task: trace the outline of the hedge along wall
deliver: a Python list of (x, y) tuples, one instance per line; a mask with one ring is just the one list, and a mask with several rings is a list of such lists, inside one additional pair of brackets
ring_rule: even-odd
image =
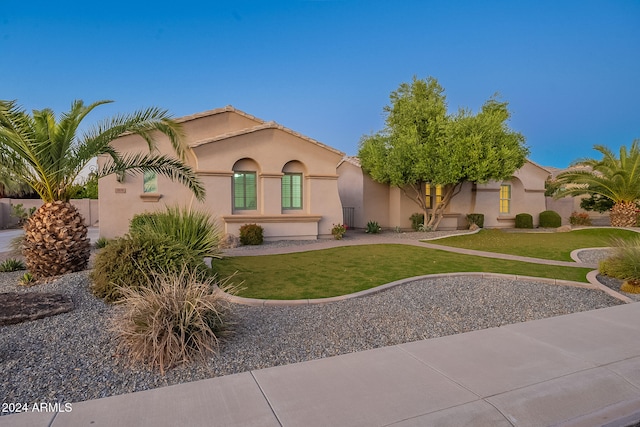
[[(0, 198), (0, 229), (13, 228), (17, 226), (17, 219), (11, 215), (12, 211), (11, 205), (23, 204), (24, 209), (28, 211), (32, 207), (38, 208), (43, 204), (41, 199), (20, 199)], [(92, 199), (72, 199), (71, 202), (80, 212), (85, 220), (85, 225), (90, 226), (96, 226), (99, 222), (99, 207), (98, 200)]]

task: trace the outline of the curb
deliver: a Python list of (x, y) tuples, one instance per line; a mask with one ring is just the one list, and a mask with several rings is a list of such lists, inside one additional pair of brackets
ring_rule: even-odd
[[(632, 300), (612, 290), (596, 281), (588, 283), (571, 281), (556, 279), (494, 273), (472, 272), (462, 273), (444, 273), (416, 276), (399, 280), (385, 284), (369, 289), (350, 294), (333, 297), (313, 299), (287, 300), (257, 299), (241, 297), (223, 293), (228, 301), (237, 304), (250, 306), (267, 307), (271, 306), (281, 307), (307, 305), (326, 304), (375, 294), (394, 287), (414, 282), (419, 280), (443, 278), (448, 277), (476, 277), (492, 279), (498, 279), (521, 280), (531, 282), (562, 286), (569, 286), (604, 291), (617, 298), (625, 302), (633, 302)], [(609, 292), (602, 288), (606, 288)]]

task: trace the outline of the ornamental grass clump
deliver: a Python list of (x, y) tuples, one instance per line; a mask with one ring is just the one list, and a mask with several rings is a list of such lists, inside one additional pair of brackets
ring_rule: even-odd
[(118, 302), (123, 296), (121, 292), (122, 288), (136, 289), (146, 287), (149, 281), (148, 277), (159, 272), (178, 272), (186, 265), (190, 271), (197, 272), (199, 276), (204, 276), (208, 273), (203, 259), (198, 257), (196, 252), (187, 247), (183, 243), (165, 235), (154, 233), (148, 234), (130, 234), (112, 241), (96, 255), (93, 269), (90, 275), (92, 281), (91, 290), (96, 297), (101, 298), (108, 302)]
[(137, 215), (131, 220), (129, 232), (133, 234), (145, 234), (156, 233), (169, 236), (182, 243), (193, 251), (200, 257), (220, 258), (221, 254), (218, 248), (221, 237), (221, 233), (218, 224), (206, 212), (176, 207), (167, 207), (165, 211)]
[(181, 363), (185, 363), (197, 359), (203, 360), (218, 349), (220, 337), (229, 331), (230, 324), (228, 320), (231, 306), (225, 293), (234, 293), (235, 289), (226, 281), (218, 284), (213, 277), (203, 278), (186, 267), (179, 271), (153, 272), (148, 277), (149, 285), (135, 289), (126, 286), (118, 289), (123, 296), (124, 310), (113, 320), (112, 329), (119, 337), (119, 350), (127, 354), (135, 361), (139, 361), (159, 368), (161, 373)]
[(0, 272), (12, 272), (21, 270), (25, 270), (26, 268), (23, 262), (19, 260), (12, 258), (10, 258), (0, 263)]
[(612, 255), (608, 258), (600, 262), (599, 269), (602, 274), (620, 279), (624, 281), (621, 290), (630, 293), (640, 293), (640, 237), (636, 237), (628, 240), (616, 239), (612, 240)]

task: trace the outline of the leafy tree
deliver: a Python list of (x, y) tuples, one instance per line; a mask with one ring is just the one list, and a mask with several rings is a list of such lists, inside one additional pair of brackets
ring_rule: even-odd
[[(77, 135), (79, 125), (94, 108), (112, 101), (99, 101), (86, 106), (80, 99), (73, 102), (70, 110), (57, 118), (51, 109), (35, 110), (30, 115), (20, 108), (15, 101), (1, 100), (0, 105), (0, 163), (18, 181), (27, 184), (36, 191), (44, 203), (25, 225), (25, 235), (23, 250), (29, 270), (37, 277), (45, 277), (85, 269), (89, 255), (89, 243), (86, 237), (87, 229), (81, 216), (69, 200), (72, 195), (74, 181), (87, 164), (96, 156), (105, 155), (110, 160), (95, 173), (100, 177), (115, 173), (141, 173), (147, 169), (185, 184), (201, 200), (204, 196), (204, 190), (192, 169), (183, 163), (179, 158), (151, 153), (156, 146), (155, 138), (159, 134), (167, 135), (178, 157), (182, 158), (185, 149), (181, 137), (181, 127), (169, 117), (166, 111), (158, 108), (150, 108), (127, 115), (118, 115), (95, 125), (81, 135)], [(117, 151), (109, 144), (125, 132), (140, 135), (147, 143), (150, 152), (124, 155)]]
[(637, 203), (640, 199), (640, 140), (634, 140), (629, 150), (625, 146), (621, 146), (618, 157), (608, 147), (597, 145), (593, 147), (603, 155), (602, 160), (586, 159), (575, 162), (573, 166), (579, 167), (560, 174), (557, 179), (562, 188), (555, 197), (572, 196), (586, 194), (598, 195), (611, 200), (613, 204), (610, 215), (612, 226), (628, 227), (636, 225), (637, 213)]
[[(507, 179), (524, 164), (528, 152), (522, 135), (509, 129), (507, 123), (510, 117), (506, 102), (500, 102), (494, 97), (487, 100), (476, 115), (463, 108), (452, 114), (448, 114), (444, 91), (435, 78), (421, 80), (414, 77), (412, 83), (403, 83), (390, 96), (391, 104), (383, 108), (386, 114), (385, 127), (382, 131), (362, 137), (359, 146), (359, 156), (363, 170), (376, 181), (398, 187), (418, 205), (425, 214), (426, 228), (436, 229), (452, 199), (459, 193), (465, 180), (476, 183)], [(428, 203), (426, 196), (426, 185), (443, 186), (442, 199)]]
[(580, 201), (580, 207), (587, 211), (595, 211), (601, 213), (611, 210), (615, 203), (609, 198), (598, 194), (591, 194), (590, 197), (585, 198)]
[(73, 199), (98, 199), (98, 176), (95, 172), (91, 172), (80, 184), (73, 184), (71, 192), (72, 196), (70, 197)]

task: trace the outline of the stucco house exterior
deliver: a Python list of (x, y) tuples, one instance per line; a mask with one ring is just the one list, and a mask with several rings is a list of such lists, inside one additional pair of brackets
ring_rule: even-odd
[[(489, 182), (485, 184), (464, 183), (460, 192), (452, 200), (439, 227), (442, 230), (462, 228), (467, 226), (466, 215), (470, 213), (484, 213), (484, 228), (509, 228), (515, 226), (515, 215), (519, 213), (528, 213), (533, 216), (534, 226), (538, 226), (538, 214), (546, 209), (545, 194), (545, 182), (550, 174), (548, 170), (528, 160), (523, 167), (516, 171), (509, 180), (498, 182)], [(376, 182), (362, 171), (358, 157), (345, 157), (338, 166), (338, 187), (345, 215), (351, 227), (364, 228), (368, 221), (377, 221), (383, 228), (392, 229), (398, 227), (403, 230), (411, 228), (411, 215), (420, 211), (418, 205), (413, 201), (399, 188)], [(426, 191), (433, 204), (442, 189), (427, 187)]]
[[(130, 220), (135, 214), (162, 209), (166, 206), (187, 206), (206, 211), (215, 216), (223, 232), (238, 235), (242, 224), (257, 223), (263, 227), (265, 240), (294, 239), (314, 239), (331, 236), (331, 226), (342, 222), (342, 207), (338, 192), (338, 177), (336, 167), (345, 154), (274, 122), (267, 122), (230, 106), (176, 119), (182, 124), (188, 149), (187, 162), (196, 172), (206, 189), (206, 201), (198, 202), (187, 188), (161, 176), (147, 175), (127, 175), (122, 179), (112, 175), (102, 178), (99, 183), (100, 223), (101, 236), (111, 238), (125, 234)], [(136, 135), (124, 135), (112, 143), (115, 149), (123, 153), (145, 152), (147, 144)], [(163, 135), (158, 140), (159, 152), (171, 152), (168, 139)], [(105, 158), (98, 158), (99, 165), (105, 162)]]

